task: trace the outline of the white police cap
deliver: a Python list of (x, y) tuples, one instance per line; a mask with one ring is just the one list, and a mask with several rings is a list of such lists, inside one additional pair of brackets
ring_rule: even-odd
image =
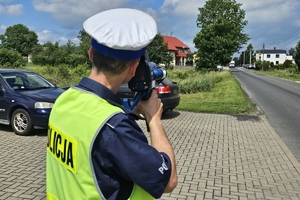
[(123, 8), (118, 8), (104, 11), (97, 14), (89, 18), (85, 21), (83, 25), (84, 29), (92, 38), (92, 45), (93, 49), (104, 55), (117, 59), (124, 60), (133, 60), (141, 57), (144, 53), (148, 44), (150, 44), (153, 39), (157, 33), (157, 25), (154, 19), (149, 15), (141, 11), (135, 9)]

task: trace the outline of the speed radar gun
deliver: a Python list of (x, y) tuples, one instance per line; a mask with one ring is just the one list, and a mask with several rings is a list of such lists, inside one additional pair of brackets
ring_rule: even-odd
[(145, 53), (141, 58), (134, 77), (128, 82), (128, 85), (132, 92), (135, 92), (135, 95), (131, 101), (127, 98), (123, 99), (124, 107), (132, 111), (134, 111), (136, 107), (140, 100), (147, 100), (151, 95), (152, 91), (157, 85), (163, 81), (167, 74), (165, 70), (153, 62), (150, 62), (147, 53)]

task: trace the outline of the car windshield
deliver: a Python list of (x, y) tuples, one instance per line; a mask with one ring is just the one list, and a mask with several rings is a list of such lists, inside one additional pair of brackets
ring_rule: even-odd
[(26, 90), (39, 89), (46, 88), (55, 87), (55, 86), (45, 79), (39, 75), (35, 73), (29, 72), (8, 72), (4, 73), (1, 73), (2, 76), (11, 88), (15, 90)]

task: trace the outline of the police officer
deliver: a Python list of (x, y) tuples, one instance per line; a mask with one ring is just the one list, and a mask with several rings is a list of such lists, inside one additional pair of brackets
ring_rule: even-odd
[[(86, 20), (83, 25), (84, 29), (92, 38), (91, 46), (88, 53), (93, 65), (89, 77), (83, 77), (77, 86), (73, 86), (62, 94), (55, 103), (50, 115), (48, 132), (46, 178), (47, 182), (47, 199), (61, 199), (65, 200), (84, 199), (121, 199), (144, 200), (156, 198), (160, 198), (162, 194), (172, 192), (177, 184), (177, 174), (173, 149), (166, 135), (161, 121), (162, 109), (162, 104), (154, 89), (149, 100), (140, 102), (134, 113), (123, 108), (122, 103), (116, 94), (120, 85), (129, 81), (135, 74), (140, 58), (144, 53), (147, 46), (153, 39), (157, 33), (157, 26), (155, 20), (149, 15), (139, 10), (124, 8), (119, 8), (105, 11), (97, 14)], [(149, 127), (151, 142), (150, 146), (145, 135), (136, 122), (138, 113), (145, 117)]]

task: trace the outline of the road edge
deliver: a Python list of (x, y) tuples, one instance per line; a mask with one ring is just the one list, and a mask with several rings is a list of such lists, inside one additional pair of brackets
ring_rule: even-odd
[[(260, 107), (256, 104), (257, 109), (263, 114), (264, 119), (268, 124), (270, 128), (268, 128), (270, 131), (272, 135), (277, 142), (280, 146), (283, 151), (289, 159), (299, 174), (300, 174), (300, 161), (296, 158), (292, 152), (281, 138), (276, 131), (272, 126), (269, 121), (267, 117)], [(270, 129), (271, 127), (271, 131)]]

